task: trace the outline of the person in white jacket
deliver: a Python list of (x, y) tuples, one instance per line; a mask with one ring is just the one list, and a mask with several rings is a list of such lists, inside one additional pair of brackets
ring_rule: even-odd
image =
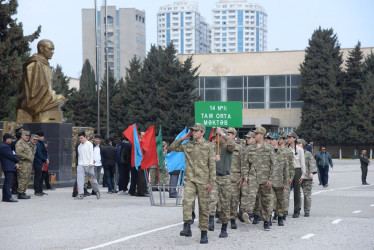
[(80, 144), (78, 147), (78, 157), (77, 174), (77, 178), (78, 194), (77, 199), (83, 199), (84, 195), (84, 184), (85, 176), (87, 176), (92, 186), (94, 192), (96, 193), (97, 199), (100, 199), (100, 193), (97, 180), (95, 174), (94, 167), (93, 146), (91, 142), (87, 138), (85, 132), (78, 133), (78, 137)]

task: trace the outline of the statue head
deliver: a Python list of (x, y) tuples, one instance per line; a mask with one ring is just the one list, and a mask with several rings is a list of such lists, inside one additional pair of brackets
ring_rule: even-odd
[(53, 42), (47, 39), (42, 39), (44, 40), (40, 40), (37, 45), (38, 54), (42, 55), (44, 57), (49, 60), (50, 59), (51, 59), (54, 53), (54, 46)]

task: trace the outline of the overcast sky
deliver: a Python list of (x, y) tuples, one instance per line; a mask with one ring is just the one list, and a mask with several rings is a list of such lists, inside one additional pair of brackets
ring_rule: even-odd
[[(342, 48), (353, 48), (359, 40), (363, 47), (374, 47), (374, 0), (368, 0), (263, 0), (253, 1), (263, 6), (268, 15), (268, 52), (277, 49), (284, 50), (304, 50), (308, 44), (308, 40), (315, 29), (319, 27), (326, 28), (333, 28), (338, 37)], [(61, 65), (64, 73), (71, 77), (79, 77), (82, 66), (82, 27), (81, 14), (83, 8), (94, 8), (94, 0), (18, 0), (19, 4), (17, 18), (23, 25), (25, 35), (31, 34), (40, 24), (42, 28), (40, 39), (51, 39), (55, 45), (55, 54), (50, 62), (52, 66)], [(107, 0), (108, 5), (114, 5), (118, 8), (135, 8), (145, 11), (146, 17), (147, 51), (151, 44), (157, 44), (157, 21), (156, 16), (160, 7), (175, 2), (171, 0)], [(218, 0), (198, 0), (200, 13), (211, 23), (212, 17), (211, 11)], [(31, 45), (32, 53), (36, 53), (36, 41)], [(105, 3), (101, 0), (97, 0), (98, 7)]]

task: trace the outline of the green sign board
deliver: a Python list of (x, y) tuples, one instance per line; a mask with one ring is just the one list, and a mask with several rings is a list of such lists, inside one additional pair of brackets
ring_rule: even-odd
[(195, 123), (202, 123), (206, 127), (242, 127), (242, 102), (195, 102)]

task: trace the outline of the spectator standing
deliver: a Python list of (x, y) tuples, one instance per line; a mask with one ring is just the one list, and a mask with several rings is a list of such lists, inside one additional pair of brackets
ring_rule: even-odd
[(361, 180), (362, 178), (362, 185), (370, 185), (366, 181), (368, 169), (368, 165), (370, 165), (370, 161), (368, 160), (368, 156), (366, 154), (366, 149), (362, 149), (362, 152), (359, 158), (360, 158), (361, 169), (362, 173)]
[(78, 199), (83, 199), (84, 195), (84, 185), (85, 177), (86, 175), (92, 184), (93, 191), (95, 192), (97, 199), (100, 199), (100, 194), (94, 170), (94, 166), (93, 147), (92, 143), (88, 141), (85, 132), (80, 132), (78, 136), (80, 143), (78, 147), (78, 156), (77, 175)]
[(333, 164), (331, 156), (326, 150), (326, 148), (327, 147), (323, 146), (320, 148), (320, 152), (315, 156), (317, 166), (321, 176), (321, 181), (324, 188), (328, 187), (328, 178), (329, 166), (331, 166), (331, 170), (333, 168)]
[[(94, 137), (93, 151), (94, 155), (94, 168), (97, 181), (100, 186), (101, 171), (102, 167), (102, 149), (100, 145), (101, 141), (101, 136), (97, 134)], [(103, 183), (104, 185), (104, 180)], [(94, 195), (94, 192), (93, 193)]]
[(4, 180), (2, 192), (2, 201), (5, 202), (17, 202), (19, 201), (13, 199), (12, 196), (10, 189), (12, 182), (12, 178), (14, 177), (14, 173), (19, 167), (19, 163), (18, 165), (19, 160), (16, 156), (14, 151), (12, 151), (11, 146), (12, 140), (13, 142), (13, 137), (9, 134), (7, 133), (3, 135), (3, 141), (1, 145), (0, 146), (0, 158), (2, 169), (4, 173)]
[(112, 146), (112, 141), (108, 138), (106, 139), (105, 140), (105, 146), (102, 150), (102, 157), (104, 169), (104, 178), (108, 187), (108, 193), (112, 194), (113, 193), (115, 192), (115, 187), (114, 176), (115, 172), (116, 156), (116, 148)]
[(40, 196), (47, 195), (47, 194), (43, 192), (42, 187), (43, 180), (42, 177), (42, 173), (43, 165), (45, 164), (49, 164), (48, 154), (44, 155), (42, 151), (47, 152), (43, 141), (44, 141), (44, 132), (40, 130), (37, 134), (38, 136), (38, 140), (36, 146), (36, 152), (34, 158), (33, 166), (34, 170), (34, 191), (36, 196)]
[[(43, 165), (42, 174), (42, 183), (45, 182), (46, 189), (49, 190), (55, 190), (50, 184), (48, 168), (49, 170), (49, 163)], [(49, 158), (48, 152), (47, 150), (49, 142), (46, 140), (43, 141), (45, 147), (44, 148), (43, 152), (42, 150), (43, 155)]]
[(121, 159), (120, 159), (122, 167), (123, 167), (123, 192), (119, 194), (127, 194), (129, 193), (128, 189), (128, 185), (130, 181), (130, 170), (131, 172), (131, 181), (133, 177), (132, 174), (133, 173), (131, 165), (131, 156), (132, 144), (127, 140), (125, 136), (122, 135), (123, 141), (121, 151)]

